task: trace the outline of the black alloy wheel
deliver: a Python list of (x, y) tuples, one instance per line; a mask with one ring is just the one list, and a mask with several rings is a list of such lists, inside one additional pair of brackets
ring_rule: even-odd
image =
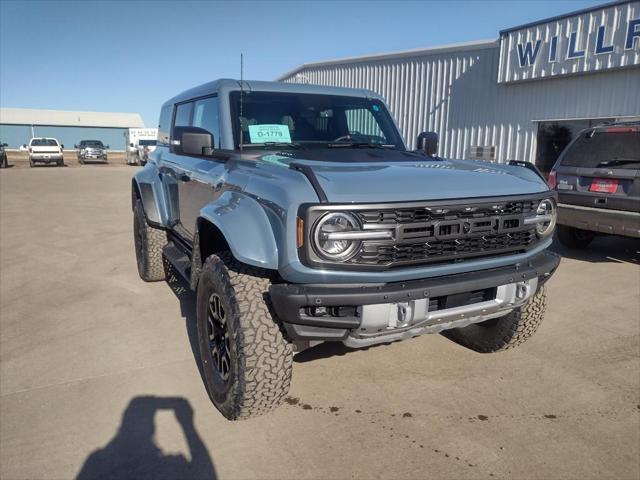
[(226, 314), (220, 298), (217, 293), (212, 293), (209, 298), (207, 313), (207, 330), (209, 342), (209, 349), (211, 356), (212, 365), (222, 381), (226, 383), (229, 379), (231, 362), (229, 340), (229, 332), (227, 327)]

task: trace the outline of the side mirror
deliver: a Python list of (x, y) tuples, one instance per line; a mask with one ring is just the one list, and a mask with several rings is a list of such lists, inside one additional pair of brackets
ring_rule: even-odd
[(74, 148), (77, 149), (78, 149), (78, 145), (76, 144), (74, 144)]
[(65, 149), (64, 144), (60, 144), (61, 149), (64, 149), (64, 147)]
[(182, 134), (181, 141), (181, 145), (182, 153), (186, 155), (204, 155), (210, 153), (213, 143), (213, 135), (206, 133), (188, 133), (186, 132)]
[(8, 144), (6, 143), (2, 143), (2, 147), (8, 147)]
[(417, 140), (417, 149), (423, 151), (426, 155), (431, 157), (436, 156), (438, 148), (438, 134), (434, 132), (423, 132), (418, 135)]
[(26, 149), (28, 147), (26, 146), (28, 145), (24, 144), (21, 146)]
[(111, 146), (107, 145), (106, 144), (105, 149), (109, 149), (110, 147)]
[(135, 144), (131, 143), (130, 142), (129, 147), (134, 147), (134, 145)]

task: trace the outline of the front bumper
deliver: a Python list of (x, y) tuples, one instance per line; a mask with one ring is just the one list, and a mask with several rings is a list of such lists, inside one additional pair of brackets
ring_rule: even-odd
[[(538, 287), (554, 273), (560, 261), (557, 255), (547, 250), (526, 261), (505, 267), (412, 281), (381, 284), (351, 285), (318, 285), (278, 284), (270, 286), (270, 294), (275, 311), (293, 341), (341, 341), (350, 346), (363, 346), (406, 338), (424, 333), (433, 333), (450, 328), (455, 328), (487, 320), (507, 313), (528, 300)], [(494, 289), (492, 299), (483, 299), (476, 303), (457, 305), (453, 302), (451, 308), (447, 303), (449, 298), (455, 299), (461, 295), (490, 291)], [(348, 316), (316, 316), (309, 314), (309, 309), (321, 307), (350, 307), (352, 314)], [(444, 299), (444, 307), (432, 312), (430, 303), (440, 301)]]
[(560, 203), (558, 206), (558, 224), (595, 232), (640, 238), (640, 213), (631, 211), (625, 211), (597, 208)]

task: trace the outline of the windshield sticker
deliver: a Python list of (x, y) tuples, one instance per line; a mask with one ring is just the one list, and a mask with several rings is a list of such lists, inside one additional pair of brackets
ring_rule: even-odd
[(290, 131), (288, 125), (272, 124), (260, 124), (256, 125), (248, 125), (250, 141), (257, 144), (270, 142), (287, 143), (291, 143)]

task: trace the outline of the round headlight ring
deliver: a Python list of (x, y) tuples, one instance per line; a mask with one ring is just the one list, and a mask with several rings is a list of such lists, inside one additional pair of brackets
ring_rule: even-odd
[(360, 229), (360, 224), (354, 216), (345, 212), (332, 212), (326, 214), (319, 219), (314, 227), (313, 236), (313, 247), (317, 254), (326, 260), (342, 262), (349, 260), (359, 249), (361, 242), (358, 240), (330, 240), (323, 238), (324, 234), (335, 232), (344, 232), (358, 230)]
[(541, 222), (536, 224), (536, 230), (537, 234), (541, 237), (545, 237), (550, 235), (553, 231), (556, 224), (557, 212), (555, 204), (552, 199), (543, 199), (539, 204), (535, 213), (540, 216), (545, 215), (549, 215), (551, 218), (551, 220), (547, 222)]

